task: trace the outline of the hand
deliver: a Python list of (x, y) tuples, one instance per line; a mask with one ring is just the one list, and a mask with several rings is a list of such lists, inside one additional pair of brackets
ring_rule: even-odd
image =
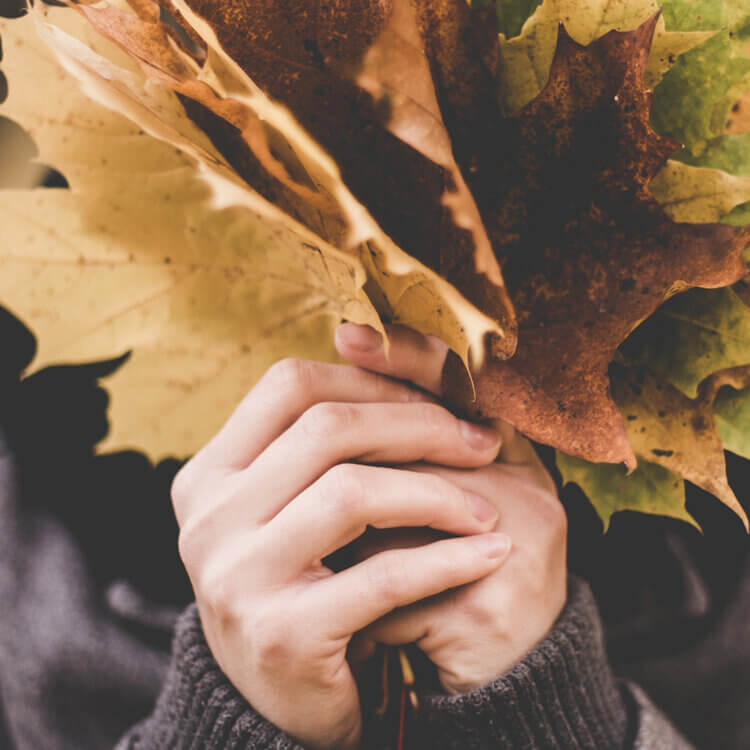
[[(501, 564), (509, 549), (506, 536), (484, 533), (495, 527), (496, 512), (486, 501), (433, 474), (366, 464), (400, 465), (424, 461), (464, 468), (492, 463), (501, 443), (496, 431), (460, 421), (422, 392), (385, 377), (356, 368), (290, 360), (275, 365), (245, 399), (221, 431), (178, 473), (173, 486), (173, 502), (180, 529), (179, 550), (192, 582), (206, 639), (221, 669), (258, 712), (309, 748), (349, 748), (357, 745), (361, 732), (360, 703), (346, 654), (352, 635), (393, 610), (487, 575)], [(334, 573), (321, 560), (361, 535), (368, 525), (379, 528), (428, 526), (458, 536), (411, 549), (383, 551), (343, 571)]]
[[(462, 693), (486, 685), (516, 664), (550, 631), (564, 604), (566, 592), (566, 517), (553, 482), (529, 442), (506, 424), (500, 426), (504, 441), (497, 463), (465, 470), (424, 464), (408, 466), (409, 470), (443, 478), (456, 487), (480, 495), (493, 504), (499, 513), (496, 528), (508, 534), (514, 543), (507, 562), (490, 575), (475, 582), (397, 610), (358, 634), (357, 652), (364, 658), (373, 650), (375, 642), (397, 645), (415, 643), (437, 667), (439, 679), (447, 693)], [(446, 347), (438, 341), (402, 328), (389, 329), (390, 354), (387, 360), (372, 330), (346, 324), (338, 330), (337, 345), (340, 353), (354, 364), (412, 382), (439, 396)], [(407, 536), (386, 531), (369, 532), (357, 545), (356, 560), (395, 546), (424, 544), (434, 537), (429, 533), (410, 532)]]

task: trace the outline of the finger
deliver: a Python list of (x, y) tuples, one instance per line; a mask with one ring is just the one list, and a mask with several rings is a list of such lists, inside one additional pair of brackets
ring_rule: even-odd
[[(499, 522), (505, 527), (507, 523), (515, 522), (521, 519), (533, 519), (535, 514), (542, 513), (546, 516), (546, 509), (558, 510), (560, 503), (554, 482), (542, 463), (522, 464), (508, 464), (499, 462), (471, 471), (442, 466), (427, 465), (423, 463), (406, 465), (405, 468), (411, 472), (432, 474), (443, 478), (448, 482), (488, 500), (499, 511)], [(517, 529), (508, 530), (511, 535), (517, 538)], [(518, 497), (523, 497), (524, 501), (519, 504)]]
[(492, 463), (500, 447), (500, 440), (495, 429), (460, 420), (438, 405), (425, 403), (420, 404), (388, 403), (369, 404), (319, 403), (312, 407), (290, 428), (278, 438), (238, 477), (235, 489), (241, 502), (247, 504), (247, 497), (255, 498), (250, 511), (256, 521), (268, 521), (298, 494), (336, 464), (351, 461), (366, 463), (397, 464), (421, 461), (458, 467), (476, 467)]
[[(442, 394), (442, 372), (448, 349), (447, 345), (435, 337), (422, 335), (411, 329), (400, 326), (386, 326), (390, 347), (386, 358), (381, 335), (371, 327), (345, 323), (336, 330), (336, 345), (339, 353), (355, 365), (413, 383), (423, 389), (438, 396)], [(537, 460), (532, 445), (510, 425), (498, 419), (494, 423), (503, 440), (503, 447), (498, 459), (507, 463), (527, 463)]]
[[(444, 597), (439, 596), (427, 600), (419, 601), (391, 612), (376, 621), (360, 632), (363, 643), (378, 643), (393, 646), (398, 646), (413, 643), (417, 644), (429, 634), (431, 625), (439, 624), (437, 612)], [(442, 596), (451, 596), (449, 591)]]
[(260, 563), (269, 577), (293, 575), (325, 557), (362, 535), (369, 526), (379, 529), (399, 527), (426, 527), (454, 534), (466, 535), (489, 531), (493, 529), (498, 513), (491, 504), (477, 495), (466, 491), (438, 476), (388, 468), (347, 464), (340, 464), (329, 471), (285, 507), (257, 533), (277, 543), (263, 544), (264, 554)]
[(386, 354), (381, 335), (368, 326), (359, 326), (348, 322), (338, 327), (335, 336), (336, 347), (342, 356), (357, 366), (413, 383), (436, 396), (441, 394), (442, 372), (448, 349), (447, 345), (435, 336), (426, 336), (406, 327), (393, 325), (386, 326), (389, 344), (388, 357)]
[(270, 443), (286, 429), (313, 404), (321, 401), (368, 402), (395, 402), (400, 403), (431, 400), (424, 394), (404, 384), (355, 367), (329, 364), (297, 359), (285, 359), (273, 365), (243, 400), (218, 434), (204, 447), (196, 458), (214, 465), (234, 469), (245, 467)]
[(318, 581), (308, 589), (303, 597), (306, 612), (312, 628), (319, 628), (318, 632), (328, 632), (333, 639), (345, 638), (369, 625), (395, 609), (482, 578), (498, 568), (507, 557), (510, 550), (510, 539), (502, 534), (491, 533), (438, 541), (423, 547), (382, 552), (342, 572)]

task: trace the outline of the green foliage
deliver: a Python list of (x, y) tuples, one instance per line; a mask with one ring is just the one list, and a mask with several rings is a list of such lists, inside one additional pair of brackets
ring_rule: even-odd
[(674, 30), (717, 30), (716, 34), (701, 45), (680, 57), (655, 90), (652, 123), (660, 134), (673, 138), (686, 146), (690, 154), (699, 155), (711, 140), (722, 135), (729, 110), (742, 93), (750, 87), (750, 56), (747, 51), (750, 40), (750, 4), (737, 0), (726, 2), (675, 0), (663, 4), (663, 10), (668, 29)]
[(736, 390), (730, 387), (725, 387), (719, 392), (714, 403), (714, 416), (719, 434), (726, 450), (736, 454), (750, 459), (750, 409), (750, 388)]
[[(723, 135), (710, 142), (702, 153), (698, 155), (692, 154), (686, 149), (679, 153), (674, 157), (685, 163), (701, 167), (706, 167), (721, 170), (733, 175), (744, 177), (750, 177), (750, 132), (739, 135)], [(744, 226), (750, 224), (750, 202), (737, 207), (722, 219), (725, 223), (735, 226)]]
[(694, 289), (675, 296), (635, 330), (620, 349), (631, 362), (647, 366), (660, 374), (690, 397), (695, 397), (700, 383), (711, 374), (730, 367), (747, 364), (750, 360), (750, 310), (730, 288), (713, 289)]
[(691, 153), (700, 153), (710, 140), (720, 135), (723, 131), (728, 111), (737, 97), (738, 87), (747, 81), (750, 70), (750, 60), (738, 55), (728, 32), (724, 30), (677, 60), (655, 91), (652, 122), (657, 132), (684, 144)]
[(696, 524), (685, 508), (685, 495), (684, 484), (680, 477), (656, 464), (640, 461), (637, 469), (629, 475), (623, 465), (603, 464), (593, 464), (557, 451), (557, 464), (564, 483), (576, 483), (591, 500), (607, 531), (612, 513), (623, 510), (631, 510), (660, 515), (667, 515)]

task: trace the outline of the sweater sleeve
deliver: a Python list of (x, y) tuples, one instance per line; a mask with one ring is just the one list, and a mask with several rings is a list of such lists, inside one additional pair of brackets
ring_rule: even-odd
[[(690, 746), (637, 687), (616, 681), (606, 656), (597, 608), (588, 585), (571, 577), (567, 604), (551, 633), (522, 662), (488, 686), (464, 695), (423, 694), (408, 745), (449, 750), (487, 750), (504, 747), (516, 750), (540, 750), (559, 748), (570, 750), (689, 750)], [(171, 666), (162, 693), (151, 716), (132, 729), (121, 741), (116, 750), (150, 750), (194, 748), (205, 750), (265, 749), (304, 750), (294, 740), (255, 712), (225, 677), (214, 660), (204, 638), (196, 606), (190, 606), (177, 625)]]
[(567, 603), (552, 631), (523, 661), (488, 686), (463, 695), (451, 696), (436, 694), (422, 696), (420, 729), (423, 745), (449, 749), (474, 750), (505, 747), (531, 749), (555, 748), (597, 750), (686, 750), (692, 747), (653, 705), (639, 688), (617, 681), (611, 670), (605, 650), (601, 624), (594, 598), (587, 583), (570, 576)]
[(116, 750), (244, 750), (304, 750), (294, 740), (254, 711), (234, 687), (215, 662), (204, 637), (197, 608), (193, 603), (182, 615), (176, 627), (171, 664), (161, 693), (151, 715), (128, 732), (117, 745)]

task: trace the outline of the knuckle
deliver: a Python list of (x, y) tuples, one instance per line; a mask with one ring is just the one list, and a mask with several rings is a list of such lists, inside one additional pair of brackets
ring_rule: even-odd
[(324, 489), (324, 500), (328, 505), (335, 517), (349, 516), (356, 512), (361, 506), (365, 487), (359, 468), (352, 464), (339, 464), (328, 471), (325, 476)]
[(204, 565), (195, 582), (196, 595), (200, 598), (203, 608), (207, 608), (212, 619), (226, 628), (240, 620), (239, 603), (233, 577), (220, 565)]
[(418, 405), (416, 416), (424, 430), (434, 436), (438, 436), (447, 434), (446, 429), (457, 420), (444, 408), (436, 404), (425, 403)]
[(494, 601), (485, 594), (476, 593), (476, 590), (469, 589), (465, 594), (461, 602), (461, 608), (465, 617), (476, 626), (480, 628), (484, 631), (491, 631), (497, 626), (499, 613)]
[(194, 522), (189, 522), (182, 526), (179, 533), (178, 540), (178, 549), (179, 555), (187, 571), (190, 572), (194, 570), (201, 555), (199, 551), (202, 546), (201, 540), (202, 536), (196, 527), (199, 525)]
[(284, 616), (283, 610), (277, 602), (272, 606), (262, 606), (256, 609), (248, 624), (247, 641), (250, 645), (253, 663), (260, 669), (273, 669), (280, 664), (288, 665), (291, 660), (294, 645), (297, 641), (292, 630), (291, 619)]
[(438, 510), (453, 510), (458, 506), (459, 510), (463, 512), (467, 506), (468, 499), (465, 493), (446, 479), (442, 477), (431, 475), (428, 479), (427, 489)]
[(332, 402), (319, 402), (305, 411), (299, 421), (299, 428), (308, 439), (315, 441), (329, 440), (331, 436), (342, 432), (359, 422), (360, 410), (354, 405)]
[(197, 481), (195, 475), (194, 463), (190, 461), (183, 466), (177, 473), (172, 482), (170, 494), (173, 507), (179, 524), (180, 523), (191, 500), (194, 494)]
[(272, 382), (275, 387), (291, 393), (308, 390), (313, 383), (315, 375), (314, 371), (316, 363), (306, 360), (292, 357), (280, 360), (271, 366), (266, 374), (266, 378)]
[(370, 566), (369, 575), (369, 584), (373, 597), (389, 606), (397, 606), (401, 598), (400, 594), (408, 575), (402, 556), (397, 552), (384, 552), (376, 564)]

